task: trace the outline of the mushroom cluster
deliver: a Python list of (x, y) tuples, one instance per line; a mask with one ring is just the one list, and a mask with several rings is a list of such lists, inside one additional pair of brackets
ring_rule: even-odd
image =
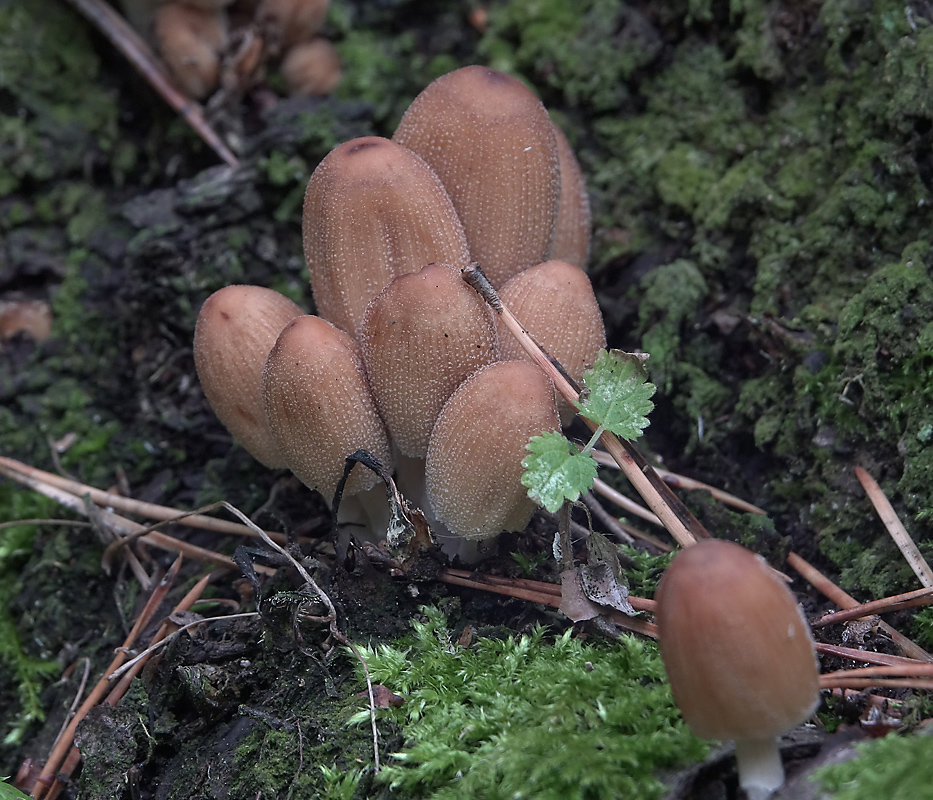
[(329, 9), (329, 0), (122, 0), (128, 20), (153, 44), (182, 91), (196, 99), (203, 99), (219, 87), (240, 94), (260, 80), (268, 66), (277, 67), (289, 93), (293, 95), (326, 95), (333, 91), (339, 81), (341, 73), (339, 57), (333, 45), (319, 33)]
[[(201, 310), (195, 338), (196, 367), (209, 402), (234, 436), (265, 465), (289, 467), (303, 483), (331, 499), (349, 454), (364, 447), (395, 472), (402, 492), (424, 509), (441, 540), (481, 540), (526, 526), (534, 508), (519, 480), (529, 437), (561, 426), (551, 381), (511, 341), (480, 297), (461, 280), (460, 268), (476, 260), (538, 341), (578, 379), (606, 342), (602, 318), (584, 268), (589, 242), (589, 207), (581, 170), (564, 138), (536, 96), (517, 79), (485, 67), (471, 65), (438, 78), (417, 97), (403, 117), (393, 138), (363, 137), (338, 145), (325, 157), (309, 179), (303, 211), (302, 239), (318, 316), (305, 316), (284, 297), (273, 302), (261, 287), (227, 287), (212, 295)], [(377, 478), (357, 463), (343, 495), (354, 494), (370, 512), (385, 496), (366, 497)]]

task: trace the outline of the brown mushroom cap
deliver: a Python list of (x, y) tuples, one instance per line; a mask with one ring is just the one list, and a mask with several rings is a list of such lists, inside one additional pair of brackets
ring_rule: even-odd
[[(308, 487), (318, 491), (330, 502), (344, 470), (345, 457), (362, 448), (368, 450), (391, 470), (392, 462), (386, 431), (376, 409), (364, 372), (358, 345), (349, 335), (319, 317), (307, 315), (294, 319), (282, 330), (266, 361), (261, 383), (262, 400), (272, 435), (289, 468)], [(370, 489), (379, 479), (374, 473), (357, 464), (350, 475), (343, 493), (348, 496)]]
[(361, 137), (337, 146), (321, 161), (308, 183), (303, 212), (304, 254), (310, 270), (312, 289), (320, 315), (355, 336), (367, 304), (397, 275), (415, 271), (432, 262), (463, 264), (469, 260), (465, 236), (450, 199), (436, 175), (422, 159), (401, 145), (379, 137)]
[(270, 55), (275, 56), (297, 44), (311, 40), (324, 24), (330, 4), (329, 0), (260, 0), (254, 19), (264, 39)]
[(523, 361), (505, 361), (487, 366), (467, 379), (453, 394), (443, 408), (431, 435), (426, 461), (426, 492), (435, 516), (455, 534), (468, 539), (486, 539), (506, 530), (520, 530), (526, 526), (535, 508), (521, 482), (526, 446), (532, 436), (559, 429), (553, 385), (538, 367)]
[(499, 287), (515, 273), (549, 258), (560, 198), (560, 170), (553, 126), (541, 102), (519, 80), (495, 70), (476, 65), (453, 71), (435, 80), (417, 96), (402, 118), (393, 139), (420, 154), (437, 173), (450, 196), (463, 225), (472, 258), (479, 262), (494, 286)]
[(554, 125), (554, 129), (560, 166), (561, 184), (559, 207), (551, 251), (551, 259), (567, 261), (581, 268), (585, 267), (589, 252), (591, 233), (591, 209), (584, 176), (579, 163), (566, 137), (558, 126)]
[(294, 318), (304, 313), (293, 301), (274, 291), (260, 286), (232, 285), (216, 291), (204, 303), (199, 314), (194, 335), (194, 358), (197, 372), (207, 399), (218, 418), (247, 451), (267, 467), (279, 468), (287, 465), (273, 441), (265, 416), (260, 391), (260, 384), (264, 363), (281, 330)]
[(287, 50), (282, 61), (280, 68), (290, 95), (302, 95), (319, 96), (328, 95), (336, 89), (341, 77), (341, 66), (339, 56), (333, 44), (322, 37), (315, 37), (309, 41), (296, 43)]
[(152, 23), (153, 36), (159, 53), (181, 89), (190, 97), (200, 99), (211, 93), (219, 84), (220, 58), (227, 41), (227, 21), (225, 13), (220, 8), (197, 8), (177, 2), (172, 2), (158, 7), (155, 11)]
[[(534, 266), (514, 276), (500, 289), (499, 296), (531, 335), (549, 354), (558, 361), (575, 381), (580, 382), (584, 371), (593, 364), (600, 350), (606, 346), (604, 322), (589, 279), (581, 268), (565, 261), (552, 260)], [(523, 348), (497, 317), (497, 324), (502, 360), (531, 360)], [(558, 406), (566, 423), (574, 412), (569, 403), (559, 398)]]
[(429, 436), (444, 403), (464, 380), (479, 369), (500, 359), (492, 312), (477, 294), (464, 283), (457, 267), (447, 264), (429, 264), (419, 271), (397, 277), (375, 298), (366, 310), (360, 337), (366, 372), (379, 408), (394, 444), (404, 455), (423, 458), (427, 451)]
[(806, 719), (817, 705), (819, 689), (818, 665), (809, 629), (791, 592), (760, 557), (730, 541), (704, 540), (679, 553), (661, 580), (656, 597), (661, 652), (674, 696), (687, 724), (699, 736), (712, 739), (759, 740), (775, 737)]

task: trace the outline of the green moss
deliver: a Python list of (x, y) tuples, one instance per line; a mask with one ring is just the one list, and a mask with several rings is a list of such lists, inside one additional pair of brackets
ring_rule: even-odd
[(551, 639), (542, 628), (517, 638), (483, 639), (466, 649), (453, 642), (442, 612), (426, 607), (424, 620), (414, 622), (414, 635), (405, 648), (385, 646), (363, 653), (374, 680), (407, 698), (403, 708), (379, 713), (399, 723), (411, 744), (391, 758), (377, 779), (407, 797), (560, 798), (564, 800), (621, 796), (634, 799), (660, 797), (665, 790), (655, 771), (701, 757), (706, 747), (686, 730), (672, 701), (656, 646), (628, 636), (615, 643), (585, 644), (567, 634)]
[(0, 90), (13, 96), (17, 114), (4, 114), (0, 127), (0, 196), (15, 190), (25, 181), (45, 181), (58, 174), (77, 172), (96, 155), (101, 155), (113, 147), (116, 141), (118, 108), (113, 94), (99, 84), (99, 63), (83, 27), (69, 8), (53, 0), (37, 0), (26, 4), (5, 4), (0, 10)]
[(817, 771), (814, 777), (833, 800), (872, 800), (881, 794), (891, 800), (913, 800), (927, 796), (930, 787), (933, 783), (933, 760), (930, 755), (933, 744), (929, 735), (905, 736), (889, 735), (883, 738), (855, 745), (859, 756), (851, 761), (826, 767)]
[[(11, 681), (11, 688), (18, 698), (18, 707), (9, 707), (4, 717), (0, 735), (4, 747), (17, 744), (30, 724), (45, 717), (39, 695), (41, 688), (61, 666), (56, 662), (30, 656), (24, 651), (16, 625), (10, 610), (10, 602), (20, 589), (22, 567), (31, 554), (35, 532), (35, 525), (25, 525), (0, 528), (0, 660), (5, 678)], [(41, 495), (6, 484), (0, 484), (0, 505), (7, 521), (48, 518), (54, 514), (54, 503)], [(6, 681), (0, 680), (0, 687)]]

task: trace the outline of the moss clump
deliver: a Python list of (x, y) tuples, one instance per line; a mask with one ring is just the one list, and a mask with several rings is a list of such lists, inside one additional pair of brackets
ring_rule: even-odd
[(872, 800), (880, 795), (893, 800), (915, 800), (928, 795), (933, 782), (933, 761), (930, 757), (933, 741), (929, 735), (905, 736), (890, 735), (883, 738), (857, 745), (858, 756), (855, 760), (827, 767), (817, 771), (815, 777), (832, 800)]
[[(0, 121), (0, 198), (14, 191), (25, 182), (44, 181), (64, 173), (76, 172), (113, 154), (117, 147), (117, 105), (113, 94), (98, 85), (99, 63), (83, 27), (77, 24), (73, 11), (53, 0), (37, 0), (23, 4), (5, 4), (0, 10), (0, 92), (12, 97), (16, 113), (4, 113)], [(124, 154), (119, 160), (124, 167), (128, 163)]]
[(452, 642), (443, 613), (434, 608), (424, 608), (425, 620), (414, 622), (414, 635), (404, 648), (390, 645), (363, 653), (374, 681), (385, 685), (406, 698), (402, 708), (381, 713), (402, 725), (410, 745), (390, 759), (378, 778), (408, 798), (452, 798), (459, 797), (559, 799), (621, 797), (635, 799), (660, 797), (665, 791), (655, 772), (702, 756), (706, 746), (687, 731), (672, 700), (656, 647), (628, 636), (613, 644), (585, 644), (567, 633), (552, 640), (541, 627), (518, 638), (482, 639), (469, 649)]

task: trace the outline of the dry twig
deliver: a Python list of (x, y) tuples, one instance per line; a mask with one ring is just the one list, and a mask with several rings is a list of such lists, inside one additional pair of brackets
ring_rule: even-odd
[(186, 122), (211, 149), (229, 166), (237, 167), (239, 162), (207, 120), (200, 104), (178, 91), (165, 68), (146, 43), (110, 5), (102, 0), (67, 0), (85, 17), (120, 51), (155, 90)]

